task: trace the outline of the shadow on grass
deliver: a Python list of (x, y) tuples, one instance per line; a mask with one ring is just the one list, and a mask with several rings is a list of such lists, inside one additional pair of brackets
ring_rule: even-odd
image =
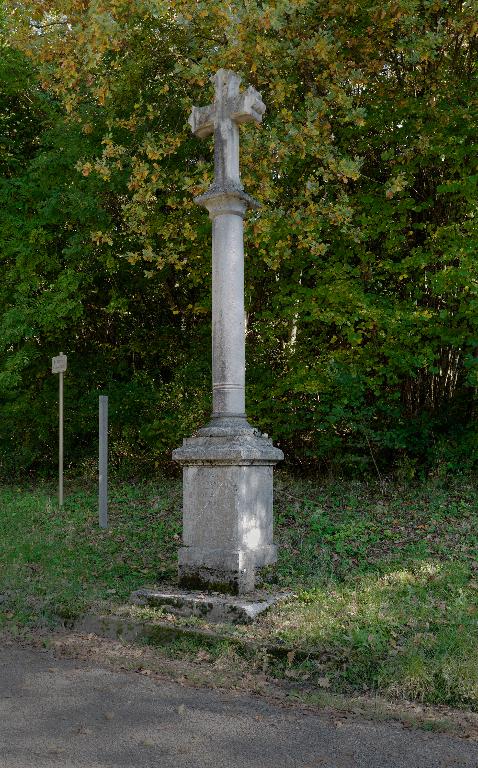
[[(276, 499), (279, 564), (267, 574), (275, 585), (292, 587), (298, 598), (270, 613), (251, 631), (260, 639), (280, 638), (294, 645), (321, 650), (321, 661), (304, 661), (300, 671), (323, 686), (340, 691), (381, 691), (393, 696), (446, 704), (464, 704), (478, 711), (478, 570), (476, 489), (471, 481), (445, 485), (430, 483), (414, 488), (340, 482), (323, 485), (289, 479), (278, 481)], [(174, 578), (181, 525), (181, 485), (177, 480), (163, 479), (130, 485), (123, 484), (111, 489), (109, 529), (103, 531), (98, 528), (96, 494), (81, 490), (71, 493), (61, 514), (56, 505), (54, 492), (46, 487), (28, 491), (0, 487), (0, 625), (10, 622), (39, 626), (72, 621), (96, 601), (123, 602), (134, 588)]]
[(266, 619), (269, 633), (293, 645), (321, 650), (320, 662), (305, 663), (304, 667), (312, 677), (319, 677), (325, 685), (341, 691), (360, 691), (379, 690), (393, 696), (433, 703), (464, 704), (478, 710), (478, 585), (467, 566), (461, 563), (444, 563), (427, 559), (409, 562), (407, 567), (331, 581), (321, 586), (299, 591), (297, 599), (288, 603)]

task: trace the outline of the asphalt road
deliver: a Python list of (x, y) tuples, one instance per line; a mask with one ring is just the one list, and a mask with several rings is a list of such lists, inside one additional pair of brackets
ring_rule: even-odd
[(90, 663), (58, 658), (48, 651), (27, 649), (13, 645), (0, 648), (0, 768), (213, 768), (478, 768), (478, 746), (475, 742), (414, 730), (395, 723), (382, 724), (330, 714), (315, 714), (298, 709), (278, 706), (245, 695), (185, 687), (169, 682), (158, 681), (130, 672), (116, 672)]

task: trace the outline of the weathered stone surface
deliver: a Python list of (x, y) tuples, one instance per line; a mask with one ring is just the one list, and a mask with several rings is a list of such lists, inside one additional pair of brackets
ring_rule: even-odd
[[(232, 595), (244, 595), (254, 591), (256, 571), (260, 566), (256, 561), (253, 553), (238, 549), (202, 547), (196, 545), (180, 547), (178, 554), (178, 574), (180, 586), (185, 589), (198, 590), (206, 589)], [(270, 563), (276, 562), (276, 549), (271, 546)], [(258, 554), (265, 556), (266, 548)]]
[(249, 428), (237, 434), (223, 426), (217, 430), (213, 427), (201, 429), (197, 435), (185, 440), (183, 446), (173, 453), (174, 459), (183, 465), (183, 545), (179, 551), (179, 580), (182, 587), (201, 589), (208, 587), (217, 591), (243, 594), (254, 590), (256, 570), (276, 562), (276, 548), (273, 542), (273, 466), (284, 454), (272, 445), (272, 441)]
[(245, 428), (240, 432), (225, 426), (215, 427), (213, 421), (210, 426), (198, 430), (196, 434), (189, 438), (184, 439), (183, 444), (180, 448), (174, 450), (172, 455), (174, 460), (184, 465), (244, 464), (249, 465), (273, 465), (284, 458), (282, 451), (274, 446), (271, 439), (252, 428)]
[(239, 124), (250, 121), (261, 122), (265, 107), (259, 93), (251, 88), (240, 94), (240, 79), (235, 73), (220, 69), (215, 76), (215, 99), (213, 105), (193, 109), (189, 122), (195, 134), (204, 137), (214, 133), (215, 169), (214, 182), (207, 192), (195, 200), (206, 208), (213, 223), (212, 286), (212, 332), (213, 410), (211, 422), (173, 452), (173, 458), (183, 466), (183, 545), (179, 552), (179, 583), (182, 588), (207, 589), (240, 595), (254, 591), (256, 570), (276, 561), (272, 522), (273, 466), (284, 456), (267, 437), (254, 430), (247, 422), (245, 408), (244, 256), (243, 235), (243, 218), (248, 208), (255, 208), (258, 204), (244, 192), (240, 177), (239, 156)]
[(273, 595), (258, 592), (250, 599), (200, 592), (173, 590), (140, 589), (132, 593), (130, 600), (135, 605), (165, 608), (167, 612), (177, 616), (186, 617), (192, 616), (206, 619), (211, 622), (224, 623), (249, 623), (277, 603), (290, 598), (290, 594), (279, 594)]
[(261, 122), (265, 107), (258, 92), (251, 88), (241, 94), (239, 90), (241, 78), (230, 70), (220, 69), (212, 79), (215, 84), (215, 99), (213, 105), (193, 108), (189, 121), (193, 132), (201, 138), (214, 133), (214, 181), (209, 190), (195, 199), (197, 203), (206, 207), (213, 222), (212, 290), (213, 294), (212, 324), (213, 328), (213, 415), (245, 416), (245, 367), (243, 218), (248, 208), (257, 208), (259, 204), (244, 191), (240, 177), (239, 150), (239, 124), (246, 122)]
[[(234, 213), (234, 214), (244, 216), (248, 209), (257, 210), (261, 207), (260, 203), (244, 191), (242, 185), (237, 185), (230, 182), (221, 185), (213, 183), (206, 192), (194, 198), (194, 202), (199, 205), (205, 207), (208, 211), (212, 220), (218, 215), (222, 215), (227, 212)], [(234, 206), (233, 199), (237, 201)]]
[(215, 84), (215, 100), (213, 104), (203, 107), (193, 107), (189, 120), (192, 131), (200, 138), (204, 138), (214, 133), (214, 149), (215, 185), (224, 191), (228, 184), (241, 188), (239, 161), (239, 134), (238, 125), (247, 122), (261, 122), (266, 108), (259, 93), (251, 86), (243, 93), (239, 93), (241, 78), (233, 72), (221, 68), (212, 79)]

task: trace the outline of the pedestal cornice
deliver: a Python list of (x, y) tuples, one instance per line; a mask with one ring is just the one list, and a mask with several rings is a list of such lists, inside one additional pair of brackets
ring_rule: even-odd
[(200, 429), (196, 434), (189, 438), (184, 439), (182, 446), (173, 451), (173, 459), (183, 466), (200, 465), (274, 465), (284, 458), (282, 451), (273, 445), (272, 440), (255, 429), (245, 430), (241, 433), (224, 429), (218, 430), (213, 427)]

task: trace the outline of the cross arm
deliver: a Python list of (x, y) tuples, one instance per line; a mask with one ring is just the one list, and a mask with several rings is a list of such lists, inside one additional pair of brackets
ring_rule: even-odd
[(266, 107), (261, 98), (261, 94), (251, 86), (244, 92), (234, 97), (231, 101), (231, 118), (237, 123), (255, 122), (258, 123), (262, 122), (262, 117), (266, 109)]
[(197, 107), (193, 106), (191, 114), (188, 121), (194, 134), (201, 138), (211, 135), (214, 131), (215, 105), (214, 104), (203, 107)]

